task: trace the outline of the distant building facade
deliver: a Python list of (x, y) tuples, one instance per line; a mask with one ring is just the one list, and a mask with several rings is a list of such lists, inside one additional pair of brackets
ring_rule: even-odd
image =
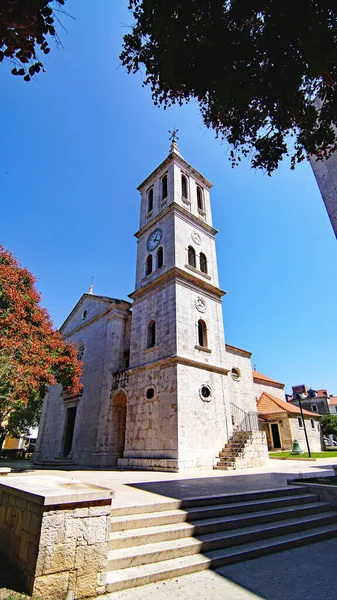
[[(326, 389), (314, 390), (311, 388), (309, 389), (303, 384), (295, 386), (292, 387), (292, 394), (285, 397), (287, 401), (294, 405), (299, 406), (299, 397), (301, 394), (301, 403), (303, 408), (314, 413), (321, 415), (325, 415), (330, 413), (329, 402), (330, 398)], [(306, 397), (302, 398), (303, 394)]]

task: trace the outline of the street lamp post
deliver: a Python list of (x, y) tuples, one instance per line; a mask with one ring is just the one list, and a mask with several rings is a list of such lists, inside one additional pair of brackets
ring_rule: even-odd
[(303, 413), (302, 405), (301, 401), (307, 397), (306, 394), (302, 393), (303, 394), (298, 394), (299, 406), (301, 414), (302, 421), (305, 435), (306, 442), (308, 453), (308, 457), (312, 457), (311, 456), (310, 448), (309, 443), (306, 428), (305, 421)]

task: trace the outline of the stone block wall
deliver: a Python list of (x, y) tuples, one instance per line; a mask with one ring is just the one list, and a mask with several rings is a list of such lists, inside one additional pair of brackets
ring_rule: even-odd
[[(68, 592), (72, 590), (74, 599), (93, 598), (106, 591), (105, 582), (108, 548), (109, 524), (111, 509), (111, 492), (104, 489), (55, 477), (27, 477), (9, 477), (4, 484), (0, 483), (0, 552), (6, 562), (10, 563), (27, 592), (31, 595), (48, 600), (64, 600)], [(36, 492), (41, 489), (41, 496)]]
[[(257, 412), (257, 408), (253, 386), (252, 371), (250, 356), (250, 354), (239, 349), (226, 345), (226, 360), (225, 365), (229, 372), (225, 382), (227, 395), (230, 403), (234, 404), (237, 407), (246, 412)], [(238, 370), (240, 374), (239, 380), (233, 379), (231, 374), (232, 367)]]
[[(178, 433), (179, 455), (179, 468), (213, 468), (216, 458), (232, 433), (232, 428), (229, 404), (224, 389), (224, 380), (226, 376), (218, 373), (180, 364), (177, 371), (178, 387)], [(201, 389), (203, 385), (208, 386), (211, 392), (209, 398), (203, 399)]]
[(261, 467), (266, 466), (269, 460), (268, 448), (267, 443), (266, 437), (266, 433), (261, 431), (253, 431), (250, 439), (246, 443), (243, 453), (242, 457), (238, 457), (235, 464), (235, 468), (238, 469)]
[[(319, 420), (314, 418), (310, 419), (309, 417), (305, 419), (306, 430), (308, 438), (310, 450), (313, 452), (318, 452), (322, 450), (321, 441), (321, 435), (319, 423)], [(298, 418), (293, 417), (289, 419), (292, 436), (293, 439), (297, 439), (300, 445), (301, 449), (305, 452), (307, 452), (307, 447), (305, 437), (304, 428), (299, 426)], [(313, 429), (311, 422), (313, 421), (314, 425)]]

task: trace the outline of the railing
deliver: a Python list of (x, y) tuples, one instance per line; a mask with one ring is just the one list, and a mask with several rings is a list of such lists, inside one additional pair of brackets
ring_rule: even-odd
[(113, 373), (113, 379), (111, 389), (113, 391), (117, 389), (119, 387), (126, 387), (128, 383), (129, 379), (129, 375), (127, 370), (121, 370), (123, 371), (118, 371)]
[(260, 431), (260, 426), (258, 418), (258, 414), (254, 412), (246, 412), (232, 403), (231, 404), (231, 413), (232, 417), (233, 433), (237, 431), (247, 431), (245, 432)]

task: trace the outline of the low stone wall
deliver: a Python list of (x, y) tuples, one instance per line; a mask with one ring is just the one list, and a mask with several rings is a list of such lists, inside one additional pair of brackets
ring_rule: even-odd
[(269, 461), (269, 457), (266, 436), (265, 432), (257, 431), (253, 431), (251, 439), (248, 440), (245, 445), (242, 457), (237, 457), (235, 464), (235, 469), (243, 469), (248, 468), (261, 467), (265, 466)]
[(108, 555), (109, 524), (113, 491), (104, 488), (52, 476), (13, 476), (0, 483), (0, 551), (5, 561), (15, 569), (23, 586), (30, 595), (49, 600), (64, 600), (68, 591), (73, 591), (73, 599), (92, 598), (105, 592), (105, 578)]
[(288, 480), (288, 485), (294, 485), (301, 486), (306, 488), (307, 492), (312, 493), (319, 494), (322, 501), (329, 503), (332, 507), (337, 508), (337, 486), (332, 485), (311, 483), (306, 483), (304, 478), (303, 482), (294, 481), (292, 480)]

